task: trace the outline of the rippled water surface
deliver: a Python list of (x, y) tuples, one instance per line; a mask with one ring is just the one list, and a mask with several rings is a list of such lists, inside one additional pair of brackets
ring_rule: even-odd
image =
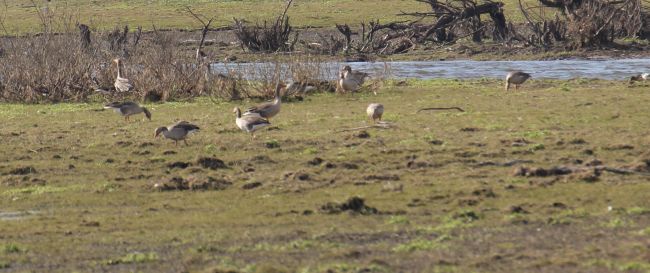
[[(534, 78), (557, 79), (588, 78), (613, 80), (618, 79), (626, 79), (633, 75), (650, 72), (650, 59), (622, 59), (612, 60), (560, 60), (538, 61), (478, 61), (464, 60), (442, 61), (394, 62), (382, 62), (368, 63), (364, 62), (352, 63), (345, 63), (355, 69), (375, 74), (382, 74), (386, 63), (390, 68), (391, 76), (395, 78), (410, 78), (427, 79), (450, 78), (503, 78), (508, 71), (515, 70), (521, 70), (532, 74)], [(261, 63), (246, 63), (242, 64), (213, 64), (217, 72), (225, 71), (227, 67), (231, 69), (249, 69), (253, 66), (261, 67), (270, 65)], [(326, 63), (322, 66), (325, 71), (321, 73), (325, 79), (330, 75), (332, 79), (336, 77), (337, 72), (344, 63)]]

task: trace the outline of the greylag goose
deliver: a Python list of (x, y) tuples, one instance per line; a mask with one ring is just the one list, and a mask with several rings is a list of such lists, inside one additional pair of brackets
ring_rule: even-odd
[(629, 81), (629, 83), (632, 83), (636, 81), (645, 81), (649, 79), (650, 79), (650, 73), (642, 73), (644, 74), (639, 74), (631, 77)]
[(508, 73), (506, 77), (506, 83), (505, 88), (507, 92), (509, 90), (510, 84), (514, 84), (515, 88), (515, 90), (517, 90), (519, 85), (523, 84), (525, 81), (531, 77), (531, 75), (527, 73), (519, 71), (515, 71)]
[(263, 118), (268, 119), (278, 114), (281, 108), (281, 101), (280, 90), (285, 87), (283, 83), (277, 82), (275, 90), (275, 97), (273, 102), (266, 102), (252, 107), (248, 109), (244, 112), (244, 116), (257, 114)]
[(175, 141), (175, 145), (178, 145), (178, 140), (183, 140), (186, 146), (188, 145), (187, 140), (186, 142), (186, 137), (191, 133), (197, 132), (200, 128), (197, 126), (186, 121), (181, 121), (177, 123), (166, 127), (160, 127), (155, 130), (154, 137), (158, 137), (161, 133), (166, 138), (171, 139)]
[(132, 102), (112, 102), (104, 106), (105, 109), (111, 109), (125, 117), (125, 121), (129, 121), (129, 116), (137, 114), (144, 113), (147, 119), (151, 120), (151, 113), (146, 108), (141, 106), (136, 103)]
[(244, 115), (243, 117), (240, 110), (237, 106), (233, 111), (236, 115), (236, 123), (239, 128), (243, 131), (250, 133), (252, 138), (255, 138), (254, 132), (260, 129), (270, 125), (270, 122), (259, 115), (254, 114)]
[(376, 103), (371, 103), (367, 108), (367, 114), (369, 118), (373, 120), (376, 123), (377, 120), (381, 121), (384, 110), (384, 106), (382, 104)]
[(133, 90), (134, 87), (130, 80), (122, 77), (122, 64), (120, 59), (118, 58), (112, 60), (116, 63), (117, 67), (117, 76), (114, 85), (115, 89), (120, 92), (127, 92)]
[(288, 94), (304, 94), (311, 91), (316, 90), (316, 88), (314, 85), (307, 82), (293, 81), (292, 80), (285, 88), (285, 95)]
[(339, 73), (338, 85), (337, 87), (346, 92), (349, 91), (355, 91), (361, 88), (364, 82), (366, 77), (370, 77), (368, 73), (357, 71), (352, 71), (351, 67), (346, 65)]

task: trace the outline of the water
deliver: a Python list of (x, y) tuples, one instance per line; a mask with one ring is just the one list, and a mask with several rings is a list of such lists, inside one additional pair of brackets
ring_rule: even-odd
[[(530, 73), (536, 79), (569, 79), (580, 78), (614, 80), (623, 80), (640, 73), (650, 73), (650, 59), (606, 59), (572, 60), (526, 61), (473, 61), (469, 60), (435, 61), (387, 62), (392, 78), (438, 79), (442, 78), (446, 79), (465, 78), (469, 79), (488, 78), (504, 78), (508, 71), (519, 70)], [(321, 73), (323, 79), (335, 79), (338, 71), (345, 64), (349, 65), (354, 69), (377, 75), (383, 74), (384, 68), (384, 62), (371, 63), (367, 62), (335, 63), (323, 63), (321, 70), (325, 70)], [(268, 70), (271, 65), (267, 63), (256, 63), (226, 64), (218, 63), (213, 65), (214, 70), (218, 72), (226, 72), (226, 67), (237, 70), (263, 67)]]

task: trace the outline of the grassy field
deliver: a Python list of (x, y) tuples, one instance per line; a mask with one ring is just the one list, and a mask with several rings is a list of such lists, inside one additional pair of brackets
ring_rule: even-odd
[[(31, 1), (17, 0), (4, 0), (4, 7), (0, 6), (0, 18), (5, 18), (5, 24), (9, 33), (20, 33), (41, 32), (40, 19), (36, 11), (45, 7), (55, 16), (72, 18), (72, 28), (77, 20), (99, 29), (111, 29), (118, 25), (141, 26), (145, 29), (151, 29), (153, 24), (159, 28), (197, 29), (200, 25), (186, 11), (186, 7), (190, 7), (198, 13), (210, 17), (215, 17), (215, 26), (224, 26), (232, 24), (232, 18), (244, 18), (253, 22), (273, 19), (283, 11), (285, 1), (275, 0), (236, 0), (223, 1), (201, 0), (194, 1), (182, 0), (160, 0), (156, 1), (134, 0), (116, 0), (96, 1), (78, 0), (56, 1), (35, 1), (35, 6)], [(428, 5), (411, 0), (301, 0), (295, 1), (289, 12), (293, 25), (301, 27), (311, 26), (318, 27), (333, 27), (337, 23), (355, 24), (377, 18), (382, 22), (405, 20), (410, 17), (397, 16), (400, 12), (429, 11)], [(506, 17), (517, 22), (522, 20), (516, 0), (505, 0)], [(64, 26), (58, 26), (59, 31), (63, 30)], [(537, 1), (527, 0), (529, 4)]]
[[(622, 82), (594, 81), (531, 81), (519, 92), (504, 93), (501, 82), (436, 80), (387, 85), (376, 96), (368, 94), (341, 95), (316, 94), (300, 102), (285, 103), (270, 129), (261, 131), (255, 141), (235, 127), (232, 107), (249, 105), (255, 102), (213, 104), (206, 101), (147, 105), (154, 115), (151, 122), (136, 118), (127, 123), (114, 112), (98, 111), (102, 104), (1, 105), (0, 186), (0, 272), (505, 272), (650, 272), (650, 198), (650, 164), (647, 108), (650, 97), (646, 87), (629, 88)], [(153, 138), (154, 129), (181, 119), (198, 124), (203, 130), (189, 139), (190, 145), (175, 147), (172, 141)], [(336, 130), (367, 125), (365, 105), (378, 101), (386, 106), (385, 120), (394, 124), (395, 128), (342, 132)], [(420, 107), (461, 106), (466, 112), (414, 113)], [(526, 177), (524, 168), (566, 167), (575, 172), (563, 175), (556, 170), (529, 170)], [(352, 197), (362, 198), (365, 203), (355, 202), (340, 206)], [(174, 190), (187, 185), (195, 190)]]

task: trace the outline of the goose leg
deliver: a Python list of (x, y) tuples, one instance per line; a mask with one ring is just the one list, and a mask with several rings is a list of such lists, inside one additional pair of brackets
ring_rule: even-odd
[(188, 143), (185, 139), (183, 140), (186, 146), (188, 146)]
[(177, 140), (173, 140), (175, 141), (175, 146), (178, 146), (178, 141)]

